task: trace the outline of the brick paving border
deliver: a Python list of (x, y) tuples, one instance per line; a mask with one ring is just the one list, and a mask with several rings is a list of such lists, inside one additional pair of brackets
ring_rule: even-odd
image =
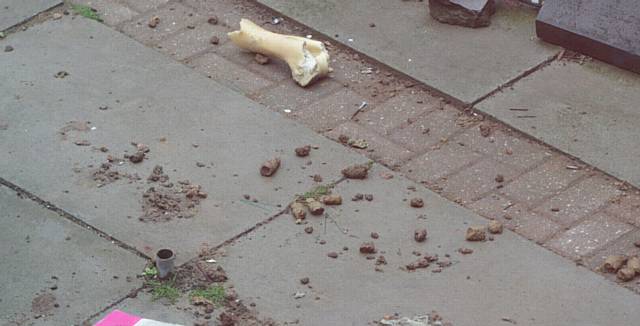
[[(105, 22), (120, 31), (186, 64), (204, 75), (241, 92), (271, 109), (298, 121), (336, 141), (343, 135), (355, 139), (362, 138), (368, 141), (367, 149), (354, 149), (439, 193), (487, 218), (501, 220), (511, 230), (596, 272), (607, 254), (640, 254), (640, 249), (632, 244), (640, 238), (640, 191), (629, 185), (475, 111), (436, 94), (427, 87), (321, 35), (313, 30), (288, 19), (277, 25), (269, 23), (278, 13), (252, 1), (234, 0), (72, 0), (95, 7), (106, 18)], [(303, 90), (289, 78), (288, 68), (281, 63), (257, 64), (251, 54), (241, 52), (228, 42), (226, 32), (236, 29), (240, 17), (249, 18), (273, 31), (313, 36), (325, 42), (331, 53), (333, 72), (330, 77)], [(161, 22), (155, 30), (147, 26), (148, 18), (158, 16)], [(623, 285), (640, 293), (640, 282), (628, 282)], [(218, 18), (218, 25), (208, 24), (207, 19), (213, 16)], [(214, 35), (219, 38), (219, 44), (211, 44), (210, 39)]]

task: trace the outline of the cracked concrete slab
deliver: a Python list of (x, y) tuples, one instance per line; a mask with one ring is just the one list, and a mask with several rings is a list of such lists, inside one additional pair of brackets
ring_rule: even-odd
[(497, 1), (497, 11), (491, 20), (491, 27), (472, 29), (439, 23), (429, 16), (427, 1), (389, 1), (385, 0), (355, 1), (329, 0), (325, 1), (305, 0), (292, 1), (282, 0), (257, 0), (262, 3), (318, 31), (461, 101), (470, 103), (531, 68), (541, 63), (557, 52), (557, 48), (536, 40), (534, 24), (536, 13), (533, 9), (519, 6), (516, 1)]
[[(6, 125), (1, 132), (0, 150), (8, 155), (0, 163), (0, 176), (54, 204), (103, 231), (151, 256), (162, 246), (176, 250), (179, 264), (195, 256), (200, 247), (217, 245), (283, 209), (296, 194), (307, 190), (315, 184), (311, 176), (319, 173), (327, 183), (339, 177), (341, 167), (366, 160), (355, 153), (346, 153), (341, 146), (267, 109), (101, 24), (79, 17), (66, 17), (60, 20), (47, 22), (7, 38), (17, 50), (0, 55), (0, 64), (6, 77), (0, 90), (0, 119)], [(142, 194), (147, 188), (159, 185), (147, 183), (146, 179), (155, 165), (162, 165), (173, 183), (187, 179), (202, 186), (209, 197), (201, 203), (196, 217), (155, 223), (140, 222)], [(139, 164), (114, 165), (113, 169), (140, 176), (142, 180), (129, 182), (127, 178), (99, 187), (90, 175), (111, 155), (118, 158), (136, 151), (131, 142), (144, 143), (150, 147), (147, 160)], [(273, 178), (263, 178), (258, 173), (261, 162), (276, 156), (282, 157), (282, 166)], [(306, 144), (319, 146), (306, 158), (295, 157), (294, 148)], [(98, 150), (102, 145), (110, 149), (106, 154)], [(83, 122), (80, 126), (69, 121)]]
[(62, 4), (62, 0), (0, 0), (0, 31), (4, 31), (29, 19), (37, 15), (42, 12), (59, 5)]
[[(307, 216), (307, 224), (296, 225), (291, 216), (282, 216), (229, 246), (218, 261), (223, 265), (241, 298), (255, 302), (260, 312), (281, 322), (295, 322), (306, 325), (362, 325), (389, 315), (412, 316), (436, 311), (455, 325), (500, 325), (507, 318), (523, 325), (632, 325), (640, 316), (635, 308), (640, 302), (639, 296), (507, 230), (492, 241), (471, 243), (464, 240), (466, 228), (472, 225), (486, 225), (489, 221), (397, 175), (389, 181), (381, 177), (379, 172), (389, 172), (376, 165), (368, 180), (340, 182), (334, 191), (344, 197), (343, 205), (328, 208), (328, 219)], [(434, 262), (429, 268), (408, 272), (401, 268), (418, 259), (413, 252), (438, 254), (441, 261), (448, 254), (452, 265), (437, 273), (432, 272), (438, 267)], [(378, 252), (372, 261), (359, 252), (359, 246), (366, 241), (373, 241)], [(414, 241), (414, 230), (418, 228), (428, 228), (428, 239), (422, 243)], [(414, 197), (424, 198), (425, 207), (421, 209), (411, 208), (407, 200)], [(373, 194), (374, 200), (353, 202), (349, 199), (356, 193)], [(384, 255), (387, 265), (377, 265), (382, 271), (375, 271), (378, 255)], [(473, 249), (472, 255), (462, 255), (458, 249), (464, 247)], [(309, 286), (301, 284), (300, 278), (310, 278)], [(303, 229), (313, 226), (313, 234), (307, 234)], [(337, 252), (337, 259), (328, 257), (328, 252)], [(378, 232), (378, 239), (372, 239), (370, 232)], [(306, 294), (301, 299), (293, 296), (298, 292)]]
[(0, 239), (2, 239), (0, 269), (3, 275), (3, 280), (0, 284), (0, 324), (5, 325), (62, 325), (79, 324), (91, 315), (107, 307), (141, 285), (136, 276), (145, 266), (146, 260), (100, 237), (95, 233), (78, 225), (26, 198), (20, 197), (12, 190), (0, 184)]
[(640, 122), (640, 111), (637, 106), (640, 101), (640, 76), (597, 61), (589, 61), (582, 64), (562, 59), (521, 80), (512, 87), (494, 95), (480, 103), (477, 108), (521, 130), (614, 176), (640, 187), (640, 149), (637, 145), (638, 129)]

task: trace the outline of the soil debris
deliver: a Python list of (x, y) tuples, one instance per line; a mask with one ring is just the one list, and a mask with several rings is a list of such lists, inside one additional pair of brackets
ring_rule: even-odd
[(503, 175), (499, 174), (495, 176), (495, 182), (499, 183), (503, 183), (505, 179)]
[(260, 168), (260, 173), (262, 176), (269, 177), (276, 173), (280, 166), (281, 162), (280, 158), (276, 157), (263, 163)]
[(317, 174), (314, 174), (312, 178), (314, 182), (318, 182), (319, 183), (323, 181), (323, 179), (321, 175)]
[(214, 45), (218, 45), (220, 42), (220, 41), (219, 37), (214, 35), (210, 39), (210, 43)]
[(472, 254), (473, 252), (473, 250), (469, 248), (460, 248), (459, 247), (458, 252), (464, 255)]
[(137, 152), (127, 157), (125, 154), (125, 158), (128, 158), (130, 162), (134, 163), (135, 164), (139, 163), (143, 161), (145, 157), (145, 152), (143, 151), (137, 151)]
[(320, 196), (320, 201), (326, 205), (341, 205), (342, 203), (342, 197), (339, 195), (325, 195), (321, 197)]
[(306, 209), (304, 204), (299, 202), (295, 202), (290, 205), (290, 207), (292, 216), (296, 219), (299, 220), (305, 219), (306, 215)]
[(6, 45), (4, 48), (4, 52), (10, 52), (14, 51), (14, 47), (10, 45)]
[(322, 204), (318, 201), (313, 198), (307, 198), (306, 201), (309, 211), (312, 215), (317, 215), (315, 216), (322, 215), (324, 212), (324, 208)]
[(412, 198), (410, 201), (410, 206), (416, 208), (421, 208), (424, 206), (424, 202), (422, 198)]
[(488, 225), (488, 231), (492, 234), (501, 234), (503, 231), (504, 227), (502, 223), (500, 221), (496, 220), (491, 220)]
[(162, 222), (171, 220), (174, 218), (192, 218), (196, 213), (201, 200), (207, 197), (206, 193), (202, 191), (201, 186), (190, 184), (185, 184), (179, 192), (173, 189), (150, 187), (143, 195), (142, 205), (143, 215), (138, 220), (145, 222), (149, 221), (156, 222)]
[(54, 76), (54, 77), (59, 79), (63, 79), (68, 76), (69, 76), (69, 73), (65, 71), (61, 71), (57, 72)]
[(338, 254), (335, 252), (329, 252), (327, 255), (328, 257), (336, 259), (337, 257), (338, 259)]
[(302, 146), (295, 149), (295, 152), (296, 156), (300, 157), (304, 157), (308, 156), (311, 150), (311, 146), (309, 145), (304, 145), (306, 146)]
[(157, 165), (153, 168), (152, 172), (147, 179), (148, 181), (153, 182), (165, 183), (165, 182), (169, 181), (169, 176), (163, 172), (163, 167), (159, 165)]
[(418, 229), (414, 231), (414, 238), (416, 242), (424, 242), (427, 238), (427, 229), (425, 228), (421, 228), (423, 229)]
[(616, 276), (620, 281), (626, 282), (631, 281), (636, 275), (636, 271), (633, 269), (628, 267), (624, 267), (617, 271)]
[(379, 238), (379, 234), (376, 232), (371, 232), (370, 236), (371, 236), (372, 239), (377, 239)]
[(364, 196), (365, 200), (369, 201), (373, 201), (374, 198), (372, 194), (365, 194)]
[(121, 179), (128, 179), (131, 181), (135, 181), (141, 179), (136, 175), (132, 175), (113, 170), (112, 167), (113, 167), (111, 163), (103, 163), (97, 170), (92, 173), (92, 179), (97, 182), (99, 188), (100, 187), (109, 184)]
[(87, 140), (80, 140), (78, 141), (74, 141), (74, 144), (78, 146), (89, 146), (92, 144)]
[(426, 257), (422, 257), (417, 260), (405, 266), (407, 270), (412, 271), (417, 270), (415, 269), (420, 269), (429, 267), (430, 263), (429, 259)]
[(611, 255), (606, 258), (602, 267), (602, 270), (607, 273), (615, 273), (620, 269), (621, 269), (627, 260), (626, 256), (620, 255)]
[(53, 294), (49, 293), (42, 293), (34, 298), (32, 301), (32, 305), (31, 310), (34, 314), (39, 315), (44, 315), (50, 313), (56, 306), (56, 298)]
[(359, 250), (360, 250), (360, 253), (367, 254), (372, 254), (376, 253), (376, 251), (375, 244), (372, 242), (365, 242), (363, 243), (362, 243)]
[(483, 241), (486, 239), (486, 235), (485, 228), (481, 226), (472, 226), (467, 229), (466, 236), (466, 240), (469, 241)]
[(212, 25), (217, 25), (218, 23), (218, 17), (216, 16), (212, 16), (208, 18), (207, 22)]
[(640, 258), (636, 257), (638, 256), (633, 256), (627, 260), (627, 267), (633, 269), (638, 274), (640, 274)]
[(314, 230), (312, 226), (307, 226), (309, 227), (305, 227), (304, 231), (308, 234), (312, 234)]
[(366, 140), (364, 139), (352, 139), (348, 141), (348, 145), (354, 148), (360, 149), (364, 149), (368, 148), (368, 144)]
[(352, 198), (352, 201), (359, 201), (364, 199), (364, 195), (360, 193), (355, 194)]
[(344, 177), (348, 178), (349, 179), (363, 179), (367, 178), (369, 167), (368, 165), (362, 164), (357, 164), (359, 165), (354, 165), (346, 168), (341, 171)]
[(348, 143), (350, 139), (349, 137), (343, 134), (341, 134), (340, 136), (339, 134), (338, 141), (343, 144), (348, 144)]
[(269, 63), (270, 62), (270, 58), (267, 56), (263, 55), (259, 53), (256, 53), (254, 57), (254, 59), (257, 63), (261, 65), (265, 65)]
[(305, 278), (300, 279), (300, 283), (304, 285), (307, 285), (310, 281), (311, 280), (307, 277), (303, 277)]
[(156, 28), (160, 22), (160, 17), (156, 16), (152, 16), (148, 22), (148, 27), (152, 28)]
[(387, 265), (387, 263), (386, 258), (382, 255), (380, 255), (376, 260), (375, 265)]
[(488, 137), (491, 135), (492, 131), (492, 130), (491, 126), (485, 124), (481, 124), (479, 127), (480, 133), (482, 137)]

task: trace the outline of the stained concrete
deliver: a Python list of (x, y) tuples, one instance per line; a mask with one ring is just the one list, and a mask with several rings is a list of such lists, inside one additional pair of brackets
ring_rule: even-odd
[[(535, 10), (517, 5), (515, 1), (499, 1), (496, 14), (492, 16), (491, 27), (472, 29), (439, 23), (429, 16), (427, 1), (390, 1), (386, 0), (352, 1), (330, 0), (323, 1), (309, 0), (290, 1), (286, 0), (257, 0), (262, 3), (294, 19), (426, 84), (464, 102), (472, 102), (527, 70), (539, 64), (557, 52), (557, 48), (544, 44), (536, 39), (534, 25), (536, 14)], [(374, 23), (375, 27), (371, 28), (369, 23)]]
[[(0, 89), (0, 119), (5, 125), (1, 133), (0, 151), (7, 154), (0, 162), (0, 176), (55, 204), (90, 224), (152, 256), (158, 248), (168, 247), (177, 251), (177, 264), (195, 256), (200, 247), (217, 245), (281, 211), (295, 196), (314, 186), (311, 175), (320, 174), (326, 182), (339, 178), (341, 167), (366, 160), (355, 153), (345, 153), (342, 147), (216, 83), (103, 25), (80, 17), (65, 17), (7, 37), (17, 50), (0, 55), (3, 77)], [(209, 196), (202, 202), (196, 217), (156, 223), (140, 222), (142, 193), (152, 185), (145, 180), (155, 165), (162, 165), (174, 184), (186, 179), (202, 186)], [(141, 176), (142, 180), (130, 183), (124, 179), (99, 188), (90, 176), (109, 156), (120, 157), (135, 150), (130, 142), (141, 142), (151, 147), (147, 160), (139, 164), (126, 163), (114, 169)], [(263, 178), (258, 173), (262, 162), (275, 156), (282, 157), (282, 166), (273, 178)], [(59, 133), (70, 121), (90, 121), (88, 131), (69, 131), (65, 137)], [(318, 146), (307, 159), (294, 156), (294, 148), (306, 144)], [(93, 146), (76, 146), (75, 141), (88, 140)], [(63, 78), (53, 77), (61, 71), (69, 73)], [(100, 146), (108, 146), (109, 152), (103, 153), (98, 150)], [(244, 200), (244, 194), (251, 195), (251, 200)]]
[[(551, 65), (521, 80), (510, 89), (505, 90), (479, 103), (478, 108), (519, 129), (551, 145), (640, 188), (640, 149), (637, 145), (640, 122), (640, 92), (640, 76), (597, 61), (588, 61), (583, 64), (562, 60)], [(525, 109), (528, 111), (514, 111), (513, 108)]]
[[(260, 228), (226, 249), (226, 256), (219, 259), (244, 300), (256, 303), (260, 312), (283, 323), (298, 320), (301, 325), (363, 325), (387, 315), (411, 316), (436, 311), (455, 325), (510, 325), (502, 319), (507, 318), (521, 325), (634, 325), (640, 316), (636, 308), (640, 301), (637, 295), (509, 231), (495, 237), (494, 241), (470, 243), (463, 239), (469, 225), (486, 225), (486, 220), (397, 175), (391, 180), (382, 179), (379, 175), (384, 169), (375, 166), (368, 180), (340, 182), (334, 191), (344, 197), (343, 205), (328, 209), (328, 218), (307, 217), (307, 224), (296, 225), (291, 216), (282, 216), (273, 222)], [(437, 266), (410, 272), (401, 269), (418, 258), (413, 252), (439, 254), (440, 260), (449, 253), (452, 265), (438, 273), (432, 272)], [(357, 250), (364, 241), (373, 241), (380, 255), (385, 256), (388, 265), (379, 265), (383, 272), (375, 271), (375, 260), (369, 260)], [(414, 242), (413, 234), (417, 228), (428, 228), (428, 240), (423, 243)], [(425, 207), (421, 209), (411, 208), (406, 200), (414, 197), (424, 198)], [(374, 200), (354, 202), (349, 199), (356, 193), (373, 194)], [(473, 254), (463, 255), (456, 251), (462, 247), (474, 249)], [(292, 297), (295, 292), (305, 292), (305, 297), (298, 299)], [(310, 279), (309, 287), (301, 284), (299, 280), (305, 277)], [(336, 260), (326, 255), (330, 252), (340, 253)], [(303, 229), (313, 225), (313, 234), (307, 234)], [(378, 240), (371, 239), (370, 232), (378, 232)], [(417, 187), (417, 191), (407, 190), (411, 186)]]
[(0, 269), (3, 275), (0, 284), (0, 324), (5, 325), (25, 325), (34, 323), (38, 325), (64, 325), (79, 324), (92, 314), (104, 309), (142, 284), (135, 276), (144, 268), (146, 261), (135, 254), (121, 248), (107, 240), (28, 199), (19, 196), (13, 190), (0, 185), (0, 238), (2, 242), (0, 249)]
[(59, 5), (62, 4), (62, 0), (0, 0), (0, 31), (4, 31), (33, 17), (42, 12)]

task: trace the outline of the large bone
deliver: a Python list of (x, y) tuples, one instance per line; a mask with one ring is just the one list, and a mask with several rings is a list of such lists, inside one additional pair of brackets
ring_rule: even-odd
[(293, 79), (303, 88), (316, 79), (326, 76), (331, 70), (329, 67), (329, 54), (322, 42), (301, 37), (274, 33), (264, 29), (247, 19), (241, 19), (240, 24), (240, 30), (229, 33), (228, 35), (232, 42), (239, 47), (249, 51), (280, 59), (286, 62), (290, 67)]

